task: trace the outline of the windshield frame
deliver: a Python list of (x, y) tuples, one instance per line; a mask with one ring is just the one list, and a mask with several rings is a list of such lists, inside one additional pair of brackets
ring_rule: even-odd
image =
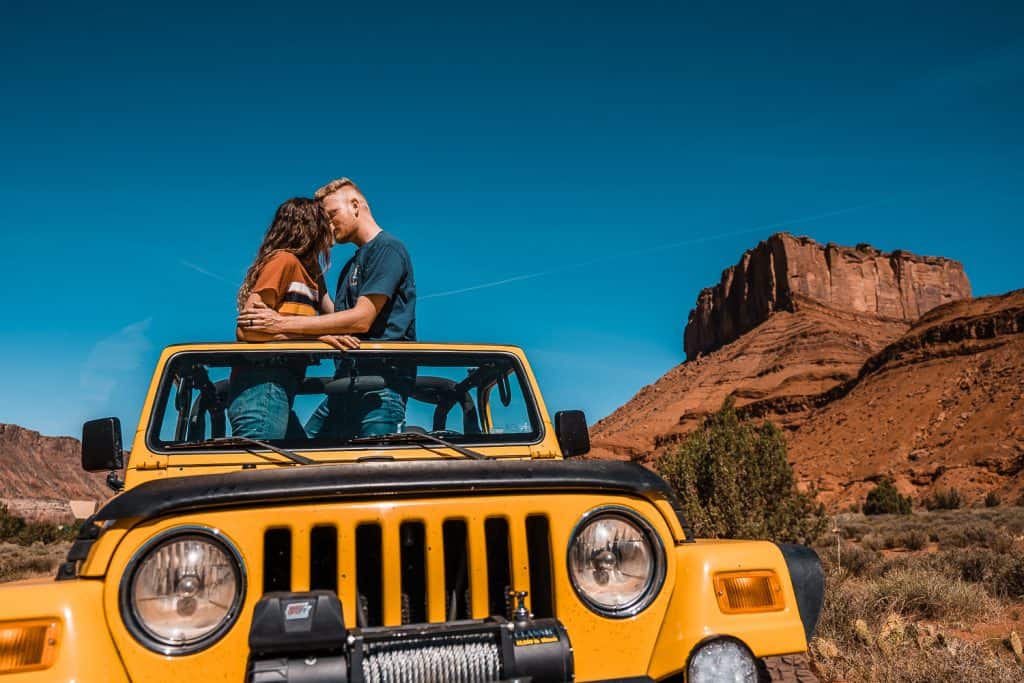
[[(343, 352), (324, 349), (283, 349), (268, 345), (263, 348), (201, 349), (186, 349), (172, 353), (161, 366), (160, 375), (147, 421), (145, 433), (145, 446), (151, 453), (173, 457), (184, 457), (203, 454), (232, 455), (244, 455), (253, 447), (227, 446), (182, 449), (173, 447), (173, 442), (162, 441), (159, 434), (171, 394), (169, 385), (173, 383), (171, 367), (182, 356), (208, 356), (246, 354), (314, 354), (329, 358), (335, 355), (364, 356), (398, 355), (407, 356), (456, 356), (476, 355), (501, 358), (509, 360), (521, 388), (528, 416), (536, 427), (536, 431), (521, 435), (523, 440), (478, 441), (473, 439), (473, 434), (463, 434), (456, 443), (474, 449), (520, 447), (532, 448), (543, 444), (548, 436), (547, 420), (538, 407), (535, 383), (517, 354), (505, 350), (437, 349), (365, 349)], [(330, 446), (275, 445), (299, 452), (319, 453), (400, 450), (420, 449), (416, 444), (344, 444), (338, 443)]]

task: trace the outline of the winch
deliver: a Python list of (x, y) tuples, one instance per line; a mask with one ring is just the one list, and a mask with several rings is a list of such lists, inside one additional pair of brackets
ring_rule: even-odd
[(496, 615), (486, 619), (387, 627), (346, 629), (340, 601), (335, 593), (326, 590), (303, 593), (268, 593), (256, 605), (249, 636), (250, 656), (246, 683), (474, 683), (526, 680), (536, 683), (561, 683), (574, 680), (572, 651), (567, 631), (556, 618), (533, 619), (525, 609), (517, 609), (510, 620)]

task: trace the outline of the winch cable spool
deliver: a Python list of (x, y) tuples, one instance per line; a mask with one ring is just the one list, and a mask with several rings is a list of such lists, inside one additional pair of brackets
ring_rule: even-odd
[(255, 606), (249, 637), (250, 654), (246, 683), (492, 683), (497, 681), (528, 680), (537, 683), (561, 683), (574, 680), (572, 647), (566, 629), (556, 618), (533, 619), (524, 605), (526, 592), (515, 592), (519, 604), (508, 619), (496, 615), (482, 620), (463, 620), (440, 623), (349, 629), (345, 627), (342, 607), (336, 593), (321, 590), (302, 593), (284, 592), (267, 593)]
[(501, 658), (498, 644), (491, 634), (462, 634), (426, 639), (413, 638), (401, 642), (368, 644), (368, 652), (363, 660), (362, 672), (366, 683), (410, 683), (415, 682), (436, 683), (482, 683), (499, 680), (501, 676)]

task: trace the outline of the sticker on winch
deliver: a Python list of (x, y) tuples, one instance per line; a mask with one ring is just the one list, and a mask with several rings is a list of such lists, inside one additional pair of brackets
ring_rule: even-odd
[(308, 618), (312, 610), (313, 605), (312, 601), (301, 601), (287, 604), (285, 608), (285, 619), (289, 621), (294, 620), (300, 620)]
[(528, 646), (558, 642), (559, 638), (556, 631), (552, 628), (540, 628), (536, 629), (528, 629), (516, 632), (514, 638), (514, 645), (518, 647), (521, 646)]

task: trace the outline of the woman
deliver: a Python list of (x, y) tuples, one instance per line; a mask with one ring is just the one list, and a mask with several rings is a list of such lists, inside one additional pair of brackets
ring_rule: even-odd
[[(330, 221), (317, 200), (293, 197), (280, 205), (238, 293), (238, 310), (260, 303), (285, 315), (312, 315), (333, 312), (333, 302), (325, 291), (324, 273), (328, 267), (330, 250), (334, 242)], [(296, 392), (304, 376), (306, 367), (284, 362), (270, 354), (260, 354), (245, 364), (236, 366), (231, 375), (228, 413), (233, 435), (259, 439), (300, 439), (306, 436), (292, 409)], [(236, 326), (238, 340), (254, 342), (285, 338)]]

